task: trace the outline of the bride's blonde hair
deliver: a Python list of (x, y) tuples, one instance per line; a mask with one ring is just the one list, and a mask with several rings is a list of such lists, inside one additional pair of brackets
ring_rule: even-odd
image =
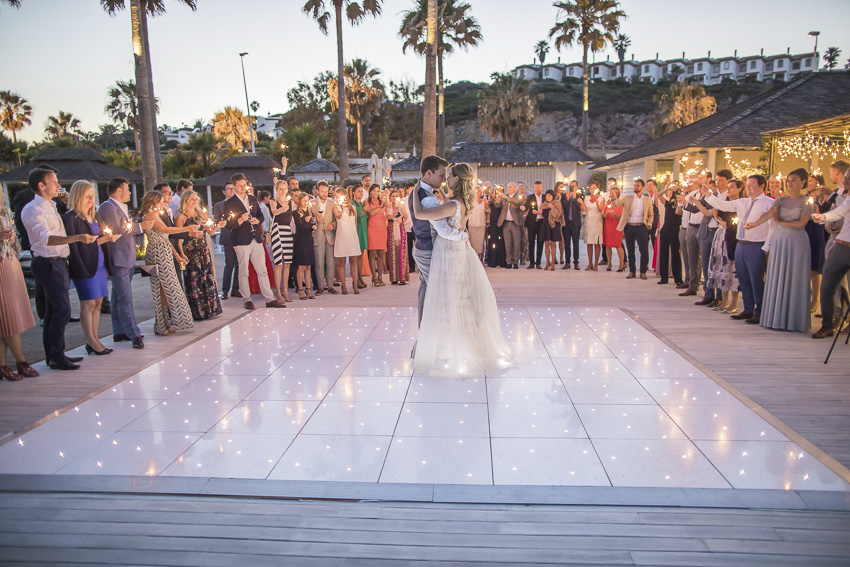
[(451, 173), (458, 178), (458, 184), (453, 190), (452, 199), (458, 200), (464, 204), (468, 215), (472, 210), (475, 197), (474, 188), (474, 177), (472, 168), (467, 163), (453, 164), (450, 168)]

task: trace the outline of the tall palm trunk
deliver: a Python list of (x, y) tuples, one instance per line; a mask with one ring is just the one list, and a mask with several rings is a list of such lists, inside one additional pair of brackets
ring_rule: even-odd
[(342, 0), (334, 0), (338, 58), (338, 116), (339, 150), (339, 159), (340, 179), (343, 183), (348, 177), (349, 171), (346, 113), (345, 84), (343, 54), (343, 45), (342, 26), (343, 22), (342, 5)]
[(434, 154), (436, 150), (436, 74), (436, 22), (437, 0), (428, 0), (427, 31), (426, 48), (425, 52), (426, 62), (425, 93), (423, 119), (423, 134), (422, 157)]
[(583, 84), (583, 106), (581, 127), (582, 145), (582, 150), (586, 151), (588, 144), (588, 123), (589, 89), (588, 51), (589, 47), (587, 43), (583, 43), (583, 74), (582, 78)]
[(361, 125), (360, 121), (356, 121), (357, 139), (357, 153), (359, 159), (361, 156), (362, 140)]
[(134, 137), (134, 147), (136, 154), (139, 154), (141, 149), (141, 145), (139, 128), (138, 127), (133, 129)]
[(152, 78), (152, 68), (148, 35), (147, 21), (147, 17), (145, 14), (143, 29), (143, 41), (145, 65), (144, 65), (149, 93), (148, 104), (149, 119), (155, 148), (154, 157), (156, 165), (156, 173), (157, 183), (161, 181), (163, 177), (162, 168), (162, 160), (160, 140), (158, 130), (156, 113), (157, 113), (153, 79)]
[(437, 126), (438, 146), (438, 155), (445, 156), (445, 123), (444, 100), (443, 56), (443, 51), (441, 43), (442, 33), (437, 33), (437, 45), (436, 49), (437, 53), (438, 79), (438, 122)]
[(150, 116), (153, 105), (152, 85), (149, 81), (149, 62), (145, 47), (147, 40), (146, 13), (140, 0), (131, 0), (130, 7), (134, 57), (138, 104), (138, 115), (140, 133), (143, 186), (145, 191), (152, 190), (159, 178), (156, 157), (159, 152), (158, 139), (154, 139), (155, 131), (152, 127), (156, 120)]

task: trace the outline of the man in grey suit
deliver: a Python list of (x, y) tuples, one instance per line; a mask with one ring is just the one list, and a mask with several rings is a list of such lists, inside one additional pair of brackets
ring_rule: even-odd
[[(419, 275), (418, 304), (418, 322), (421, 323), (433, 248), (434, 239), (439, 235), (452, 240), (463, 241), (468, 241), (468, 235), (463, 232), (449, 226), (445, 219), (434, 221), (430, 221), (417, 218), (415, 213), (414, 196), (418, 197), (423, 209), (429, 209), (440, 205), (439, 201), (434, 195), (434, 190), (440, 187), (446, 178), (446, 168), (449, 162), (438, 156), (432, 155), (424, 158), (420, 164), (421, 179), (411, 191), (408, 197), (408, 203), (415, 235), (415, 247), (413, 253)], [(415, 358), (415, 344), (410, 357)]]
[(107, 227), (116, 235), (122, 235), (116, 241), (106, 243), (105, 260), (109, 278), (112, 282), (111, 315), (113, 331), (114, 342), (131, 341), (134, 349), (144, 349), (142, 335), (136, 322), (133, 308), (132, 279), (135, 270), (136, 254), (135, 236), (152, 227), (154, 221), (134, 222), (130, 215), (126, 204), (131, 198), (128, 179), (114, 178), (109, 182), (107, 192), (110, 198), (99, 207), (96, 217), (102, 231)]
[(516, 183), (510, 182), (507, 186), (507, 194), (497, 191), (492, 206), (499, 210), (497, 225), (502, 228), (506, 254), (507, 269), (517, 269), (521, 251), (522, 235), (522, 230), (524, 222), (523, 214), (525, 210), (525, 195), (518, 192)]
[(322, 294), (324, 290), (336, 296), (337, 292), (334, 288), (333, 283), (335, 268), (334, 246), (335, 242), (335, 218), (333, 214), (334, 201), (328, 198), (329, 187), (326, 181), (320, 181), (317, 185), (317, 197), (310, 201), (310, 214), (317, 220), (316, 229), (313, 233), (313, 239), (317, 284), (316, 296)]

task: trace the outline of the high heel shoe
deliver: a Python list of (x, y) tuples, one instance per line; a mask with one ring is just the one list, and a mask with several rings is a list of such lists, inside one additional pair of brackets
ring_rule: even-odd
[(355, 283), (352, 284), (353, 292), (355, 295), (359, 295), (360, 294), (359, 285), (358, 285)]
[(13, 372), (12, 369), (7, 366), (3, 365), (4, 366), (0, 366), (0, 379), (5, 379), (9, 381), (18, 381), (22, 380), (22, 376)]
[(298, 293), (299, 300), (305, 300), (308, 298), (307, 297), (303, 289), (299, 288), (297, 290), (297, 295)]
[(312, 300), (315, 299), (315, 295), (312, 293), (311, 289), (307, 288), (305, 291), (308, 299)]
[(36, 377), (40, 376), (39, 372), (34, 369), (25, 361), (20, 361), (16, 363), (16, 368), (17, 372), (20, 376), (29, 378)]
[(612, 271), (612, 267), (613, 266), (609, 265), (606, 270), (607, 271), (609, 272)]
[(96, 350), (88, 344), (86, 344), (85, 347), (87, 354), (92, 355), (92, 354), (97, 355), (107, 355), (114, 351), (110, 348), (106, 348), (100, 352)]

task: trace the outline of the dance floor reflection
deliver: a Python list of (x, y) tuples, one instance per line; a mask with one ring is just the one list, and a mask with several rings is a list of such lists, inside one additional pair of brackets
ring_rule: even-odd
[(462, 380), (414, 375), (409, 355), (417, 330), (415, 308), (293, 308), (256, 311), (0, 447), (0, 473), (146, 475), (402, 483), (795, 489), (848, 491), (849, 485), (651, 333), (618, 309), (503, 308), (502, 329), (518, 355), (516, 367)]

